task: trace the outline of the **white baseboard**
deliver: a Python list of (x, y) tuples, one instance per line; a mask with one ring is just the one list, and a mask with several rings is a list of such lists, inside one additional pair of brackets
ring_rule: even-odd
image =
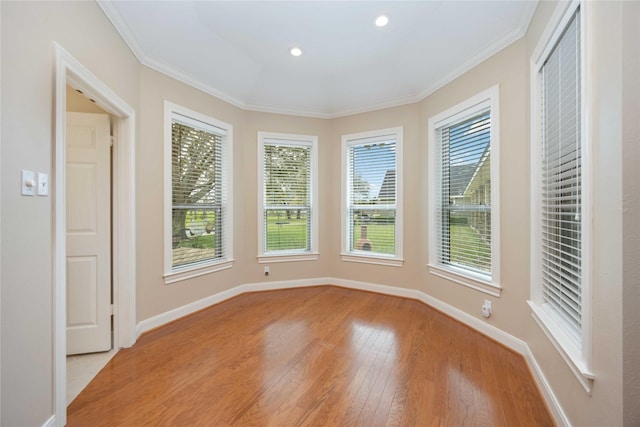
[(329, 278), (331, 284), (347, 288), (367, 291), (389, 295), (413, 299), (419, 299), (418, 296), (421, 292), (416, 290), (386, 285), (375, 284), (371, 283), (337, 278)]
[(169, 323), (173, 321), (229, 299), (244, 293), (251, 292), (282, 289), (309, 286), (313, 286), (331, 284), (330, 279), (323, 279), (308, 279), (285, 281), (264, 282), (247, 284), (240, 285), (235, 287), (193, 302), (141, 321), (136, 327), (136, 339), (143, 333)]
[(559, 427), (571, 427), (571, 424), (560, 404), (556, 396), (543, 373), (533, 354), (527, 344), (525, 358), (532, 374), (555, 421)]
[(426, 294), (421, 293), (422, 298), (419, 299), (426, 304), (444, 313), (483, 334), (503, 345), (520, 354), (524, 355), (527, 347), (526, 343), (522, 340), (482, 320)]
[(56, 424), (56, 419), (55, 415), (52, 415), (43, 425), (43, 427), (54, 427)]
[(526, 343), (494, 326), (450, 305), (445, 303), (418, 290), (394, 287), (334, 278), (332, 284), (349, 288), (364, 290), (385, 294), (414, 299), (422, 302), (480, 332), (496, 341), (520, 354), (525, 354)]
[(156, 328), (193, 313), (238, 295), (242, 293), (238, 286), (193, 302), (141, 321), (136, 327), (136, 339), (143, 333)]
[[(488, 323), (419, 290), (398, 287), (344, 279), (327, 277), (285, 281), (260, 282), (240, 285), (142, 321), (136, 326), (136, 338), (143, 333), (243, 293), (324, 285), (333, 285), (353, 289), (373, 292), (418, 300), (483, 334), (516, 352), (523, 355), (544, 398), (558, 426), (571, 426), (559, 402), (526, 342)], [(47, 427), (54, 424), (46, 424)]]

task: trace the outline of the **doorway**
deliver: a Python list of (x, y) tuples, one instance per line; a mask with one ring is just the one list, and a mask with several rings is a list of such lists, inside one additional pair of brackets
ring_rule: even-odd
[(66, 187), (67, 228), (66, 232), (67, 306), (67, 405), (71, 402), (88, 384), (117, 351), (113, 346), (112, 316), (115, 312), (112, 298), (111, 263), (112, 253), (111, 216), (111, 179), (112, 175), (111, 156), (111, 117), (80, 91), (67, 86), (66, 93)]
[(112, 298), (116, 308), (113, 319), (113, 347), (117, 349), (133, 345), (136, 339), (135, 308), (135, 176), (134, 172), (135, 144), (135, 113), (132, 108), (59, 45), (55, 43), (56, 70), (55, 83), (55, 142), (53, 198), (54, 210), (54, 342), (54, 375), (55, 425), (62, 426), (66, 425), (67, 389), (66, 366), (67, 342), (67, 203), (66, 195), (68, 179), (66, 166), (67, 156), (67, 86), (80, 91), (112, 118), (111, 125), (114, 137), (111, 172), (112, 178), (111, 237), (111, 268)]

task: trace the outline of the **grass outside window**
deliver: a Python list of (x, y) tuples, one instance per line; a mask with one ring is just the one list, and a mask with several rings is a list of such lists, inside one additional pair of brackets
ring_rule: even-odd
[(287, 211), (283, 210), (267, 210), (265, 213), (267, 217), (266, 226), (266, 232), (267, 252), (276, 251), (308, 251), (308, 238), (309, 220), (308, 213), (304, 211), (292, 210)]
[(489, 244), (483, 240), (479, 234), (470, 225), (462, 224), (450, 224), (450, 243), (449, 247), (450, 253), (450, 264), (464, 266), (464, 268), (474, 268), (485, 274), (491, 269), (491, 249)]

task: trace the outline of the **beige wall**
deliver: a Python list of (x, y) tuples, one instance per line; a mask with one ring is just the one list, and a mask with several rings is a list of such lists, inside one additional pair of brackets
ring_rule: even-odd
[[(245, 264), (243, 280), (247, 283), (301, 279), (305, 277), (326, 277), (331, 275), (330, 263), (332, 258), (331, 243), (334, 237), (331, 233), (323, 233), (322, 230), (331, 229), (331, 221), (336, 207), (330, 203), (332, 175), (336, 173), (334, 166), (329, 161), (332, 150), (330, 130), (330, 121), (326, 120), (256, 112), (248, 112), (242, 142), (245, 152), (240, 166), (243, 170), (244, 182), (243, 191), (236, 194), (243, 199), (245, 215), (244, 219), (242, 239), (245, 250), (237, 256)], [(258, 131), (311, 135), (318, 136), (318, 182), (319, 200), (316, 212), (319, 220), (319, 260), (312, 261), (261, 264), (257, 264), (258, 245), (257, 240), (258, 218), (257, 213), (258, 191), (258, 142), (257, 138)], [(264, 277), (264, 266), (270, 266), (270, 273), (268, 277)]]
[(164, 285), (163, 274), (164, 254), (163, 250), (164, 184), (163, 158), (164, 154), (164, 100), (169, 101), (233, 125), (234, 139), (233, 153), (234, 161), (233, 179), (234, 191), (234, 255), (243, 254), (243, 239), (238, 238), (243, 232), (243, 208), (242, 191), (244, 184), (241, 164), (237, 160), (243, 158), (244, 149), (241, 138), (245, 112), (193, 88), (141, 65), (140, 70), (141, 106), (138, 112), (139, 116), (141, 137), (138, 143), (136, 180), (137, 184), (137, 316), (138, 322), (243, 283), (242, 278), (242, 265), (238, 262), (230, 269), (169, 285)]
[[(331, 266), (332, 276), (346, 279), (394, 286), (402, 288), (414, 288), (422, 283), (421, 272), (425, 264), (424, 258), (420, 259), (423, 254), (422, 239), (418, 237), (422, 230), (418, 201), (423, 197), (424, 193), (418, 178), (421, 170), (420, 161), (420, 141), (418, 116), (419, 108), (417, 104), (408, 105), (335, 119), (332, 122), (332, 151), (330, 155), (332, 170), (329, 204), (333, 207), (331, 228), (333, 236), (331, 251)], [(394, 267), (341, 261), (339, 255), (342, 250), (341, 243), (341, 171), (342, 135), (390, 128), (403, 127), (403, 195), (405, 202), (403, 208), (403, 257), (405, 261), (403, 267)]]
[[(330, 194), (327, 189), (334, 173), (327, 160), (331, 152), (330, 139), (330, 122), (326, 120), (265, 113), (243, 111), (202, 92), (145, 67), (141, 67), (141, 105), (140, 116), (142, 137), (139, 143), (140, 162), (137, 171), (138, 205), (138, 228), (137, 317), (140, 321), (244, 283), (291, 280), (307, 277), (326, 277), (329, 271), (331, 236), (326, 233), (320, 235), (320, 257), (317, 261), (258, 264), (257, 259), (257, 165), (257, 132), (262, 131), (315, 135), (319, 137), (319, 211), (320, 229), (329, 229), (333, 208), (326, 201)], [(234, 180), (234, 264), (232, 268), (209, 275), (166, 285), (163, 279), (163, 216), (164, 212), (163, 135), (164, 99), (233, 125), (234, 135)], [(265, 265), (270, 266), (270, 275), (266, 278), (262, 272)]]
[(625, 2), (623, 6), (623, 42), (622, 46), (623, 72), (622, 76), (623, 100), (622, 126), (623, 130), (623, 228), (624, 232), (623, 253), (624, 273), (623, 308), (623, 332), (624, 426), (640, 425), (640, 360), (640, 270), (638, 266), (640, 258), (640, 171), (640, 119), (640, 45), (640, 2)]
[[(595, 93), (598, 103), (594, 109), (592, 133), (595, 139), (597, 194), (607, 204), (599, 207), (594, 225), (598, 244), (594, 292), (598, 300), (594, 308), (594, 367), (597, 377), (592, 397), (587, 396), (569, 369), (529, 314), (529, 175), (529, 58), (556, 4), (542, 1), (526, 36), (418, 103), (330, 120), (244, 111), (139, 64), (95, 3), (76, 2), (29, 3), (2, 2), (2, 58), (1, 247), (2, 425), (41, 425), (53, 414), (52, 291), (52, 198), (22, 197), (18, 194), (20, 168), (52, 173), (53, 40), (58, 42), (137, 111), (136, 194), (137, 322), (245, 283), (334, 277), (419, 290), (526, 341), (573, 425), (622, 425), (623, 377), (623, 282), (625, 293), (625, 355), (637, 356), (624, 364), (625, 376), (638, 373), (638, 304), (627, 304), (627, 295), (637, 301), (638, 257), (638, 112), (637, 97), (622, 98), (622, 85), (637, 83), (638, 60), (622, 59), (622, 45), (625, 53), (638, 48), (636, 21), (628, 16), (638, 16), (638, 5), (598, 2), (593, 20)], [(498, 299), (430, 275), (426, 267), (428, 252), (427, 122), (430, 117), (496, 84), (500, 86), (501, 283), (505, 290)], [(163, 183), (163, 105), (164, 99), (229, 123), (234, 126), (234, 264), (231, 269), (168, 285), (163, 281)], [(392, 268), (340, 261), (341, 191), (341, 135), (399, 126), (403, 126), (404, 232), (404, 266)], [(257, 258), (257, 131), (307, 134), (319, 136), (320, 259), (315, 261), (270, 264), (271, 275), (266, 279)], [(637, 403), (638, 387), (629, 381), (624, 386), (624, 401)], [(479, 314), (483, 299), (492, 299), (494, 315), (486, 321)], [(627, 425), (638, 421), (638, 411), (624, 408)], [(623, 111), (625, 120), (625, 163), (620, 119)], [(636, 225), (635, 232), (622, 239), (623, 219), (625, 227)], [(624, 219), (620, 209), (623, 190), (626, 195)]]
[[(517, 337), (522, 337), (528, 316), (527, 300), (529, 293), (529, 249), (528, 245), (529, 223), (529, 206), (528, 191), (522, 191), (529, 188), (528, 136), (526, 132), (527, 112), (525, 100), (528, 87), (526, 54), (524, 41), (520, 40), (499, 52), (478, 66), (425, 99), (421, 104), (421, 117), (424, 151), (420, 158), (426, 162), (427, 130), (426, 124), (431, 117), (494, 85), (499, 85), (500, 135), (500, 242), (501, 246), (500, 269), (500, 280), (503, 290), (500, 298), (494, 298), (435, 276), (427, 275), (425, 279), (425, 292), (482, 320), (481, 305), (485, 298), (493, 301), (493, 314), (487, 321), (497, 327)], [(421, 177), (421, 182), (427, 183), (426, 170)], [(492, 164), (498, 163), (492, 158)], [(423, 203), (426, 211), (426, 199)]]
[[(622, 366), (623, 353), (622, 344), (622, 200), (622, 140), (621, 136), (622, 58), (621, 52), (622, 2), (590, 2), (583, 10), (582, 18), (588, 21), (589, 69), (591, 76), (587, 86), (590, 98), (585, 100), (589, 113), (588, 137), (591, 141), (593, 204), (592, 234), (593, 240), (591, 259), (585, 263), (585, 271), (591, 271), (593, 304), (592, 325), (593, 371), (596, 377), (591, 396), (585, 393), (558, 353), (534, 322), (529, 321), (525, 338), (571, 422), (577, 426), (623, 425)], [(533, 28), (527, 36), (527, 47), (530, 55), (538, 42), (542, 30), (554, 6), (546, 2), (539, 8)]]
[(1, 19), (2, 139), (1, 194), (2, 202), (1, 281), (2, 393), (1, 424), (8, 426), (40, 426), (53, 414), (53, 340), (52, 215), (52, 197), (24, 197), (19, 195), (20, 170), (24, 169), (49, 173), (52, 178), (54, 71), (53, 41), (58, 42), (138, 111), (139, 64), (96, 4), (83, 2), (3, 2)]

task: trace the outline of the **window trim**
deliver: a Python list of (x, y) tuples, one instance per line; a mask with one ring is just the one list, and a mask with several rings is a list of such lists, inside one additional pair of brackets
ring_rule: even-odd
[[(319, 238), (318, 225), (319, 221), (318, 184), (318, 136), (258, 131), (258, 204), (257, 208), (258, 214), (258, 263), (283, 262), (310, 261), (319, 259)], [(306, 146), (311, 148), (311, 202), (310, 251), (286, 251), (288, 250), (269, 252), (265, 251), (264, 220), (264, 152), (265, 140), (279, 140), (288, 145)]]
[[(592, 234), (589, 226), (592, 222), (592, 161), (589, 150), (588, 96), (589, 76), (587, 61), (589, 37), (590, 7), (589, 2), (574, 1), (558, 4), (531, 57), (530, 71), (531, 115), (530, 143), (531, 149), (531, 262), (530, 299), (528, 303), (533, 318), (565, 361), (586, 392), (590, 395), (595, 377), (592, 368), (592, 299), (591, 292), (592, 274), (590, 261), (592, 250)], [(581, 147), (582, 180), (581, 191), (583, 209), (581, 213), (582, 264), (581, 291), (582, 312), (581, 321), (581, 344), (577, 343), (571, 335), (565, 331), (557, 315), (543, 303), (541, 273), (542, 254), (540, 205), (541, 201), (541, 160), (539, 155), (542, 143), (540, 130), (542, 106), (540, 92), (541, 79), (540, 70), (563, 33), (578, 8), (580, 8), (581, 58)]]
[[(500, 164), (500, 122), (499, 99), (499, 85), (496, 85), (430, 118), (428, 123), (429, 193), (428, 228), (430, 237), (429, 242), (428, 268), (430, 273), (467, 287), (497, 297), (501, 295), (502, 288), (500, 280)], [(491, 231), (491, 277), (452, 266), (444, 265), (439, 262), (436, 236), (438, 232), (435, 212), (439, 203), (436, 185), (440, 186), (438, 145), (439, 145), (438, 129), (455, 124), (488, 109), (491, 113)]]
[[(403, 255), (403, 126), (342, 135), (341, 172), (341, 250), (340, 257), (342, 261), (398, 267), (402, 267), (404, 262)], [(364, 254), (360, 252), (349, 252), (348, 220), (349, 205), (347, 184), (348, 180), (348, 163), (347, 159), (348, 149), (351, 145), (358, 145), (361, 140), (365, 139), (382, 138), (386, 136), (394, 136), (396, 141), (396, 210), (395, 255), (376, 254)]]
[[(164, 272), (163, 276), (165, 284), (169, 284), (227, 269), (232, 267), (234, 261), (233, 256), (233, 182), (232, 178), (233, 164), (233, 125), (224, 122), (165, 100), (164, 105), (164, 231)], [(226, 215), (224, 222), (223, 236), (225, 252), (221, 259), (201, 261), (175, 268), (172, 265), (172, 177), (171, 173), (172, 167), (172, 120), (176, 114), (184, 117), (186, 121), (192, 120), (203, 123), (205, 127), (209, 126), (214, 127), (221, 133), (225, 133), (223, 165), (222, 173), (225, 198), (222, 203), (225, 208)]]

